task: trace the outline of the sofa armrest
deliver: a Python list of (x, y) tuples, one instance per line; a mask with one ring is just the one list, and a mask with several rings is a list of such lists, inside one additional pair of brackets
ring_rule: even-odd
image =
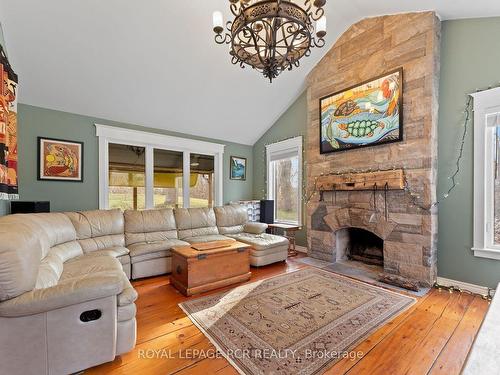
[(9, 300), (0, 303), (0, 316), (5, 317), (17, 317), (37, 314), (81, 303), (120, 294), (123, 288), (123, 272), (108, 272), (95, 273), (60, 281), (60, 283), (50, 288), (36, 289)]
[(246, 223), (243, 228), (244, 232), (254, 234), (261, 234), (265, 232), (269, 226), (265, 223), (253, 222), (250, 223)]

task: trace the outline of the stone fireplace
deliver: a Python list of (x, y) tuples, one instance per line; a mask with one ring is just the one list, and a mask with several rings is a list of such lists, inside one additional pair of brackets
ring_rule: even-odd
[[(440, 21), (432, 11), (370, 18), (354, 24), (342, 35), (308, 77), (308, 133), (306, 150), (307, 156), (307, 188), (312, 197), (307, 206), (307, 221), (309, 256), (330, 262), (359, 261), (380, 265), (383, 272), (416, 282), (423, 286), (429, 286), (435, 281), (437, 270), (437, 211), (426, 209), (436, 198), (437, 150), (437, 129)], [(319, 98), (367, 80), (403, 66), (403, 141), (395, 143), (328, 154), (319, 154)], [(403, 170), (408, 189), (378, 190), (326, 191), (320, 194), (315, 183), (319, 177), (330, 174), (350, 174), (362, 171), (379, 171), (389, 169)]]

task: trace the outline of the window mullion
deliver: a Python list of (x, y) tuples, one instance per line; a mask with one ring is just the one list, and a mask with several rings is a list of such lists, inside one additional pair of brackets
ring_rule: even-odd
[(190, 206), (190, 161), (191, 163), (190, 157), (191, 153), (187, 151), (184, 151), (183, 154), (183, 207), (185, 208), (189, 208)]
[(154, 207), (154, 162), (153, 147), (147, 144), (145, 154), (145, 208), (150, 209)]

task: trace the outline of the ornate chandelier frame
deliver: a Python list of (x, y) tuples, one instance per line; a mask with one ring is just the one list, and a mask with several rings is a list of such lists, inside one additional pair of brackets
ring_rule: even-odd
[(326, 19), (324, 13), (324, 6), (327, 0), (304, 0), (302, 6), (298, 4), (299, 0), (249, 0), (230, 0), (230, 10), (235, 17), (233, 21), (228, 21), (225, 26), (225, 34), (221, 12), (214, 12), (214, 21), (215, 43), (220, 44), (231, 44), (230, 54), (232, 63), (243, 68), (248, 65), (260, 72), (272, 82), (281, 72), (300, 66), (300, 58), (311, 55), (311, 48), (320, 48), (325, 45), (326, 25)]

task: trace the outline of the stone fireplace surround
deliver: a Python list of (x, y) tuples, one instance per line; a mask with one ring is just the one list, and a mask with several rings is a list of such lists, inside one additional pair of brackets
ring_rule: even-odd
[[(381, 170), (393, 168), (403, 168), (410, 190), (417, 196), (418, 205), (429, 206), (436, 198), (437, 152), (437, 121), (438, 101), (440, 21), (433, 12), (421, 12), (387, 16), (365, 19), (351, 26), (337, 41), (308, 77), (308, 129), (306, 150), (307, 162), (306, 170), (308, 193), (315, 192), (315, 179), (324, 174), (355, 172), (361, 170)], [(375, 192), (375, 201), (373, 191), (351, 191), (325, 192), (321, 201), (320, 194), (314, 194), (307, 206), (307, 227), (309, 256), (331, 262), (336, 262), (336, 233), (339, 229), (353, 227), (368, 230), (384, 240), (384, 272), (414, 281), (423, 286), (430, 286), (435, 281), (437, 272), (437, 212), (421, 209), (415, 206), (408, 192), (400, 190), (387, 191), (387, 200), (382, 191)], [(403, 142), (321, 155), (319, 151), (319, 98), (392, 70), (403, 66)]]

